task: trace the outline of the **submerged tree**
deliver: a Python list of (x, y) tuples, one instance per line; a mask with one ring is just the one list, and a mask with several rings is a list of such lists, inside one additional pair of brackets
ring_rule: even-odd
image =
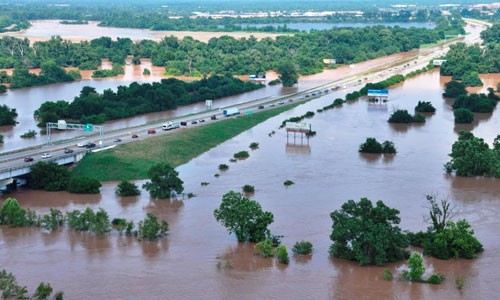
[(162, 199), (166, 199), (172, 197), (172, 192), (178, 193), (182, 193), (184, 189), (183, 185), (183, 181), (178, 177), (178, 172), (167, 163), (159, 163), (159, 164), (152, 166), (148, 172), (148, 176), (151, 180), (143, 185), (143, 188), (147, 190), (152, 198)]
[(400, 224), (399, 211), (386, 206), (382, 201), (378, 201), (374, 207), (370, 199), (363, 198), (358, 202), (350, 200), (343, 204), (340, 210), (336, 210), (330, 214), (333, 222), (333, 229), (330, 237), (333, 242), (329, 250), (330, 255), (345, 259), (357, 261), (362, 265), (374, 264), (379, 265), (388, 262), (398, 261), (409, 256), (409, 252), (405, 248), (409, 245), (405, 235), (397, 225)]
[(235, 233), (239, 242), (259, 242), (266, 238), (271, 233), (267, 227), (274, 221), (274, 215), (270, 212), (263, 211), (259, 203), (245, 197), (240, 193), (230, 191), (223, 196), (222, 201), (218, 209), (214, 210), (214, 215), (217, 221), (223, 225), (231, 233)]

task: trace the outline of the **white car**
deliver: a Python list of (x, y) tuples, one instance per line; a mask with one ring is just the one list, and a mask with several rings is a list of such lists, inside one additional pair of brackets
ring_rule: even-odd
[(42, 159), (46, 159), (52, 157), (52, 155), (51, 154), (47, 152), (48, 153), (43, 153), (41, 156)]
[(84, 148), (82, 147), (86, 147), (86, 143), (81, 142), (77, 144), (77, 147)]

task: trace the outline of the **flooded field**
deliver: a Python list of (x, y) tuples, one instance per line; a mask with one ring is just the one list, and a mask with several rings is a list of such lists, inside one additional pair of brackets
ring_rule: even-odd
[[(318, 134), (309, 140), (293, 139), (277, 128), (284, 119), (318, 109), (345, 95), (349, 90), (338, 91), (304, 104), (269, 120), (207, 152), (177, 169), (185, 183), (185, 191), (197, 194), (193, 199), (162, 201), (151, 200), (145, 190), (140, 197), (120, 198), (114, 194), (115, 183), (105, 183), (99, 195), (79, 195), (33, 191), (24, 188), (12, 195), (24, 206), (45, 214), (50, 206), (63, 210), (103, 207), (112, 217), (124, 217), (138, 222), (148, 211), (169, 222), (170, 232), (167, 238), (158, 242), (142, 242), (120, 236), (115, 232), (101, 238), (64, 229), (49, 234), (35, 229), (0, 227), (0, 265), (16, 275), (19, 283), (27, 284), (31, 292), (40, 281), (50, 282), (56, 290), (64, 290), (67, 299), (370, 299), (495, 299), (500, 291), (497, 264), (500, 259), (500, 219), (500, 183), (498, 179), (462, 178), (446, 175), (442, 169), (457, 135), (450, 103), (441, 96), (445, 80), (434, 71), (406, 81), (390, 90), (390, 102), (386, 105), (374, 105), (362, 100), (319, 114), (309, 120)], [(477, 259), (444, 261), (425, 257), (427, 272), (445, 273), (446, 281), (440, 285), (383, 281), (382, 270), (386, 266), (396, 273), (405, 263), (389, 264), (383, 267), (360, 267), (355, 263), (329, 258), (327, 251), (330, 244), (331, 222), (329, 214), (347, 200), (367, 197), (373, 201), (380, 200), (401, 211), (401, 227), (406, 230), (425, 230), (425, 194), (436, 193), (451, 200), (458, 208), (457, 218), (468, 219), (486, 250)], [(213, 211), (219, 204), (223, 194), (231, 190), (240, 191), (244, 184), (255, 185), (256, 192), (250, 197), (259, 201), (264, 209), (273, 212), (275, 221), (270, 227), (274, 234), (284, 235), (283, 243), (290, 249), (297, 240), (309, 240), (315, 247), (311, 258), (292, 257), (288, 266), (257, 256), (252, 244), (239, 244), (213, 218)], [(418, 101), (430, 101), (438, 109), (423, 125), (393, 126), (386, 122), (394, 108), (413, 110)], [(393, 141), (399, 153), (393, 157), (359, 155), (358, 146), (368, 137)], [(482, 116), (469, 129), (489, 143), (500, 133), (500, 114), (495, 110), (492, 115)], [(236, 151), (247, 150), (250, 142), (258, 142), (261, 148), (251, 152), (248, 159), (234, 163), (227, 162)], [(299, 85), (300, 89), (327, 79), (330, 73), (303, 79)], [(231, 167), (218, 178), (214, 177), (219, 163), (227, 163)], [(457, 275), (465, 278), (464, 290), (460, 291), (454, 286)], [(489, 75), (488, 84), (494, 84), (500, 80), (498, 75)], [(285, 189), (282, 183), (289, 178), (296, 184)], [(200, 182), (209, 182), (209, 186), (201, 186)]]
[(0, 36), (12, 36), (20, 38), (28, 38), (31, 42), (48, 40), (53, 36), (61, 36), (63, 39), (75, 42), (90, 40), (104, 36), (111, 37), (112, 39), (121, 38), (129, 38), (135, 41), (146, 39), (158, 41), (168, 36), (173, 36), (179, 39), (189, 36), (195, 39), (204, 42), (208, 42), (212, 37), (231, 36), (235, 38), (246, 38), (253, 36), (258, 39), (269, 37), (273, 38), (285, 34), (266, 33), (254, 32), (256, 33), (236, 32), (205, 32), (183, 31), (152, 31), (148, 29), (139, 29), (108, 27), (99, 27), (97, 21), (91, 21), (87, 24), (72, 25), (64, 24), (60, 24), (58, 20), (31, 20), (32, 27), (19, 32), (14, 32), (0, 33)]

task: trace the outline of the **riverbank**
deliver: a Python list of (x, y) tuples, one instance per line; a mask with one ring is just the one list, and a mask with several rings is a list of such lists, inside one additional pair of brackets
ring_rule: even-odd
[(294, 104), (248, 115), (243, 115), (233, 119), (229, 119), (206, 125), (192, 128), (180, 129), (170, 134), (149, 138), (143, 141), (124, 144), (118, 146), (108, 151), (93, 153), (85, 157), (76, 167), (73, 171), (74, 175), (91, 177), (101, 181), (109, 181), (143, 179), (147, 178), (147, 173), (150, 167), (159, 162), (167, 162), (174, 167), (187, 163), (192, 159), (264, 121), (298, 105)]

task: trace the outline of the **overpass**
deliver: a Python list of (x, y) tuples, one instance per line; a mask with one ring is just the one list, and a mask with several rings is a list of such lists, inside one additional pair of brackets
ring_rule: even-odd
[[(5, 167), (0, 168), (0, 188), (3, 188), (9, 184), (13, 183), (14, 179), (17, 177), (27, 174), (31, 172), (31, 167), (39, 162), (22, 162), (16, 164)], [(56, 156), (51, 158), (45, 159), (42, 161), (49, 162), (53, 162), (59, 165), (65, 165), (75, 163), (81, 160), (89, 151), (87, 149), (83, 150), (84, 149), (70, 153)]]

